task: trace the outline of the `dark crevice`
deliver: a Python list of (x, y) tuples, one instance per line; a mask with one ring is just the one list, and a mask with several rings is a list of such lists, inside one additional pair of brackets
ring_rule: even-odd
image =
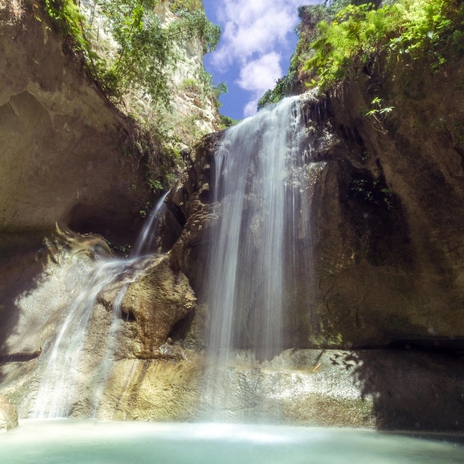
[(131, 311), (127, 312), (129, 313), (123, 312), (121, 313), (120, 318), (121, 319), (125, 322), (136, 322), (136, 318), (135, 314)]
[(0, 364), (12, 363), (21, 362), (25, 362), (30, 361), (37, 358), (41, 355), (41, 352), (33, 352), (35, 353), (26, 354), (22, 354), (20, 353), (16, 354), (12, 354), (4, 356), (0, 356)]
[(176, 323), (172, 328), (167, 338), (171, 338), (174, 343), (185, 339), (193, 321), (195, 315), (195, 311), (191, 311), (187, 316)]

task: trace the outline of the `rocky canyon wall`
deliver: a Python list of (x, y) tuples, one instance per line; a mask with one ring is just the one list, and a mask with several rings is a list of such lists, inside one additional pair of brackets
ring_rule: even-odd
[[(464, 121), (462, 84), (463, 60), (438, 71), (424, 72), (425, 63), (398, 64), (379, 75), (378, 69), (362, 75), (357, 82), (344, 84), (324, 97), (307, 96), (303, 111), (305, 123), (302, 129), (308, 140), (307, 163), (320, 163), (319, 181), (315, 182), (310, 201), (311, 233), (310, 245), (313, 249), (313, 268), (300, 267), (294, 283), (299, 295), (311, 295), (302, 302), (295, 298), (287, 305), (291, 315), (287, 324), (287, 347), (377, 347), (395, 344), (450, 348), (461, 346), (464, 339), (463, 272), (461, 259), (464, 245), (463, 202), (462, 126)], [(210, 203), (215, 152), (221, 139), (220, 133), (206, 138), (190, 157), (190, 163), (181, 183), (171, 193), (168, 204), (181, 223), (185, 223), (183, 234), (172, 250), (173, 262), (190, 278), (201, 303), (206, 256), (202, 252), (221, 207)], [(381, 99), (383, 107), (392, 109), (387, 115), (375, 118), (368, 114), (376, 97)], [(302, 236), (298, 246), (309, 246)]]
[(133, 238), (137, 229), (139, 212), (150, 198), (150, 190), (144, 185), (142, 169), (137, 169), (138, 161), (124, 156), (122, 150), (131, 130), (129, 122), (105, 98), (96, 85), (85, 77), (79, 57), (68, 51), (66, 41), (49, 22), (40, 10), (28, 5), (16, 13), (3, 10), (1, 29), (0, 78), (0, 150), (2, 158), (0, 195), (2, 206), (0, 216), (0, 230), (2, 234), (52, 230), (56, 222), (82, 232), (96, 232), (123, 243)]

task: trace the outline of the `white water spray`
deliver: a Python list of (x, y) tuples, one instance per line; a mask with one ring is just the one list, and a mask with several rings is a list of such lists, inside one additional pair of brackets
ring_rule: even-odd
[[(152, 251), (162, 216), (165, 211), (164, 201), (167, 196), (167, 192), (157, 203), (144, 225), (136, 242), (130, 259), (115, 259), (96, 262), (89, 275), (83, 290), (69, 307), (69, 311), (52, 347), (49, 354), (44, 374), (41, 381), (33, 410), (29, 415), (34, 418), (52, 418), (67, 417), (73, 414), (72, 409), (76, 399), (77, 388), (88, 366), (82, 365), (82, 354), (88, 329), (93, 313), (97, 297), (107, 286), (124, 277), (125, 270)], [(121, 315), (121, 305), (128, 287), (138, 276), (138, 272), (133, 272), (125, 278), (125, 282), (113, 303), (113, 321), (109, 330), (108, 337), (103, 341), (106, 345), (98, 370), (95, 374), (96, 382), (95, 392), (92, 401), (92, 409), (95, 417), (111, 366), (112, 357), (115, 349), (115, 334)]]
[(209, 342), (210, 351), (223, 360), (227, 360), (231, 347), (252, 347), (261, 358), (272, 357), (283, 349), (283, 309), (288, 291), (286, 287), (286, 274), (295, 249), (289, 229), (302, 206), (301, 185), (292, 186), (292, 178), (302, 164), (302, 137), (300, 99), (296, 97), (287, 99), (276, 106), (262, 110), (255, 116), (228, 130), (217, 153), (214, 190), (214, 201), (221, 203), (219, 224), (213, 233), (208, 276), (208, 305), (212, 313)]

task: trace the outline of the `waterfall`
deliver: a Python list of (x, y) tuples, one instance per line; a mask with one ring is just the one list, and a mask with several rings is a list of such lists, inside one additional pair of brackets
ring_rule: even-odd
[[(246, 411), (254, 410), (249, 398), (259, 405), (262, 377), (258, 372), (287, 348), (308, 346), (312, 314), (310, 305), (314, 289), (311, 226), (311, 207), (319, 177), (326, 163), (311, 160), (317, 140), (306, 127), (304, 108), (305, 96), (288, 98), (276, 105), (264, 108), (254, 116), (227, 130), (216, 152), (211, 186), (214, 215), (217, 219), (211, 226), (206, 252), (208, 259), (205, 297), (209, 313), (207, 344), (208, 361), (202, 400), (208, 410), (203, 419), (234, 421), (253, 420), (280, 421), (280, 411), (275, 408), (262, 417), (248, 416)], [(256, 366), (256, 376), (243, 377), (242, 368), (249, 369)], [(273, 397), (285, 397), (285, 392), (279, 390), (277, 377)]]
[(164, 201), (169, 193), (168, 190), (160, 199), (152, 210), (139, 235), (132, 249), (131, 257), (136, 258), (145, 256), (155, 251), (156, 239), (159, 234), (159, 229), (162, 223), (162, 219), (164, 218), (167, 211), (167, 208)]
[(160, 199), (142, 228), (129, 259), (100, 260), (95, 263), (84, 284), (84, 288), (69, 307), (68, 313), (52, 345), (49, 349), (49, 353), (31, 417), (38, 418), (51, 418), (68, 417), (73, 413), (72, 408), (76, 398), (77, 387), (81, 379), (82, 373), (90, 366), (83, 366), (82, 354), (89, 325), (91, 320), (98, 295), (107, 287), (118, 280), (124, 282), (113, 303), (113, 320), (106, 338), (102, 340), (104, 348), (100, 363), (94, 375), (95, 390), (91, 402), (91, 408), (96, 416), (101, 396), (107, 380), (115, 347), (115, 334), (118, 322), (121, 318), (121, 305), (129, 285), (137, 278), (139, 269), (133, 265), (154, 250), (156, 235), (165, 210), (164, 201), (168, 192)]
[[(209, 351), (222, 362), (227, 361), (232, 348), (252, 348), (259, 359), (271, 358), (285, 347), (283, 307), (287, 306), (297, 261), (306, 258), (299, 255), (296, 241), (302, 234), (309, 240), (309, 218), (302, 212), (307, 211), (305, 177), (307, 173), (305, 166), (304, 133), (301, 120), (300, 97), (287, 98), (279, 104), (262, 110), (255, 116), (228, 130), (215, 157), (214, 200), (219, 206), (219, 223), (213, 228), (209, 253), (210, 257), (207, 284), (207, 301), (212, 315), (209, 340)], [(303, 254), (309, 254), (309, 247)]]

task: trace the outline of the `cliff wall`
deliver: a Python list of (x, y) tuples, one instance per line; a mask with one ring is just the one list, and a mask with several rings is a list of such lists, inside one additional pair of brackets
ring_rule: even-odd
[[(288, 329), (287, 347), (375, 347), (396, 344), (451, 348), (462, 345), (464, 339), (463, 294), (464, 290), (462, 260), (464, 241), (463, 230), (463, 147), (462, 126), (464, 121), (462, 84), (463, 62), (459, 60), (441, 71), (424, 71), (426, 63), (403, 64), (362, 75), (359, 80), (339, 87), (324, 97), (307, 97), (303, 112), (311, 155), (309, 162), (324, 164), (311, 199), (311, 244), (314, 258), (312, 268), (299, 268), (295, 286), (299, 294), (311, 296), (303, 301), (293, 300), (289, 306), (294, 321)], [(210, 203), (215, 150), (221, 138), (219, 134), (206, 139), (190, 159), (189, 169), (170, 197), (171, 209), (185, 225), (184, 232), (172, 252), (174, 263), (189, 276), (201, 302), (204, 285), (202, 269), (207, 261), (202, 253), (207, 247), (209, 229), (220, 209)], [(375, 98), (381, 98), (383, 106), (393, 108), (386, 117), (373, 118), (368, 113)], [(300, 246), (308, 246), (302, 239)]]

